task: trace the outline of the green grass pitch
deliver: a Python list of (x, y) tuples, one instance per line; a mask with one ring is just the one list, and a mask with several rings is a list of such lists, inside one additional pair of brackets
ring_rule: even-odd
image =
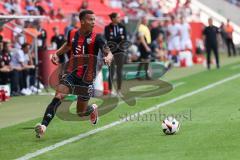
[[(136, 119), (116, 126), (45, 153), (31, 159), (38, 160), (51, 160), (55, 159), (66, 160), (145, 160), (149, 159), (188, 160), (240, 160), (240, 154), (239, 150), (240, 128), (240, 108), (239, 104), (240, 86), (240, 78), (237, 78), (192, 96), (163, 107), (158, 110), (151, 112)], [(144, 99), (138, 99), (136, 106), (129, 107), (124, 103), (111, 112), (101, 117), (98, 125), (93, 128), (88, 121), (76, 122), (69, 122), (63, 121), (57, 118), (53, 120), (48, 129), (45, 136), (41, 139), (36, 139), (32, 129), (26, 129), (33, 126), (40, 121), (45, 108), (51, 98), (50, 96), (35, 96), (14, 98), (10, 101), (0, 105), (0, 121), (2, 127), (0, 129), (0, 160), (15, 159), (75, 136), (97, 128), (118, 120), (123, 116), (139, 112), (153, 106), (180, 96), (239, 73), (240, 67), (233, 69), (239, 62), (233, 63), (225, 66), (218, 70), (204, 71), (172, 80), (171, 83), (176, 84), (181, 82), (185, 82), (166, 95)], [(181, 127), (178, 134), (171, 136), (167, 136), (162, 133), (161, 128), (161, 120), (150, 119), (151, 115), (158, 115), (160, 111), (163, 114), (172, 114), (180, 116)]]

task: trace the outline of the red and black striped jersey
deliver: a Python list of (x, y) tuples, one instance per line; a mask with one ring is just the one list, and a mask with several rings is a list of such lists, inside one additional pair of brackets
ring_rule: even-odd
[(68, 73), (72, 73), (79, 78), (80, 78), (87, 82), (92, 82), (94, 79), (96, 75), (96, 69), (98, 57), (99, 50), (101, 50), (105, 47), (106, 43), (106, 42), (102, 36), (93, 32), (89, 34), (86, 36), (80, 34), (79, 30), (75, 29), (74, 29), (69, 32), (67, 42), (68, 46), (71, 46), (71, 52), (70, 50), (69, 60), (67, 68)]

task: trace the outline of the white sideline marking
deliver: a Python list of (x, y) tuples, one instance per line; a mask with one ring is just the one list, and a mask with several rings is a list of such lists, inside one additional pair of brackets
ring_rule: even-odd
[(175, 88), (186, 84), (185, 82), (180, 82), (173, 84), (174, 89)]
[(57, 148), (65, 145), (79, 140), (89, 136), (108, 129), (121, 124), (130, 120), (130, 118), (134, 118), (134, 117), (148, 113), (158, 109), (161, 107), (168, 105), (192, 96), (199, 93), (215, 87), (229, 81), (236, 79), (240, 77), (240, 74), (237, 74), (232, 76), (216, 82), (196, 90), (182, 95), (167, 101), (154, 106), (148, 109), (144, 110), (139, 113), (134, 113), (136, 114), (127, 117), (123, 119), (116, 121), (104, 126), (90, 131), (85, 133), (80, 134), (76, 136), (62, 141), (50, 146), (40, 149), (35, 152), (27, 154), (21, 157), (16, 159), (17, 160), (28, 160), (32, 158), (36, 157), (49, 151), (53, 150)]
[(240, 67), (239, 63), (238, 65), (235, 65), (230, 68), (231, 69), (233, 70), (238, 69), (240, 68)]

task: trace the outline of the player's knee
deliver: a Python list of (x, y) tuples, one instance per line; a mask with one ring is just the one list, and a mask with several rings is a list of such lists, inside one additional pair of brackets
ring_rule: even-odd
[(55, 98), (57, 98), (61, 100), (64, 99), (65, 95), (65, 94), (60, 93), (56, 93)]

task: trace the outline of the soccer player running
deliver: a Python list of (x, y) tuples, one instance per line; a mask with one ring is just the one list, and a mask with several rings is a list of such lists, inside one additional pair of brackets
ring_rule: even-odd
[(48, 125), (54, 117), (56, 113), (57, 108), (59, 107), (64, 96), (64, 94), (75, 93), (76, 95), (76, 90), (78, 90), (77, 113), (80, 117), (84, 117), (89, 116), (90, 120), (92, 124), (96, 124), (98, 120), (98, 112), (96, 104), (88, 105), (89, 100), (92, 95), (93, 84), (96, 74), (96, 64), (98, 60), (97, 57), (99, 50), (101, 50), (104, 56), (104, 60), (107, 65), (110, 66), (113, 58), (113, 56), (110, 50), (106, 45), (106, 43), (100, 35), (96, 35), (93, 30), (95, 23), (95, 16), (93, 11), (89, 10), (85, 10), (79, 13), (79, 17), (81, 25), (80, 29), (74, 29), (69, 32), (68, 39), (66, 43), (64, 43), (62, 47), (56, 51), (52, 58), (52, 63), (58, 64), (60, 55), (70, 52), (70, 59), (67, 66), (67, 74), (65, 74), (61, 80), (59, 85), (56, 86), (56, 94), (52, 101), (48, 106), (45, 112), (42, 122), (36, 125), (35, 129), (36, 137), (41, 138), (44, 134)]

